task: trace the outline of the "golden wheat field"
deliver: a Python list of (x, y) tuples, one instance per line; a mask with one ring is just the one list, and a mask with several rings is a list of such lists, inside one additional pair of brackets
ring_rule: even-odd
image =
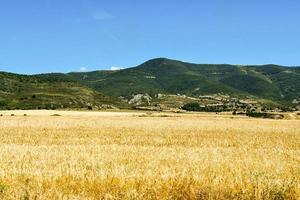
[[(300, 120), (267, 120), (208, 114), (173, 114), (159, 113), (149, 114), (130, 112), (89, 112), (35, 111), (11, 111), (2, 113), (0, 120), (0, 199), (130, 199), (300, 199)], [(57, 113), (61, 116), (50, 116)]]

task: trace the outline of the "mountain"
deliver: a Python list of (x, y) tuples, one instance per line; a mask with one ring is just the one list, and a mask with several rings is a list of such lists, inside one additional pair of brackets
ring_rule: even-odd
[(190, 96), (197, 97), (200, 95), (210, 95), (220, 93), (238, 97), (245, 97), (249, 96), (258, 99), (262, 99), (288, 104), (300, 98), (300, 67), (287, 67), (275, 65), (249, 66), (232, 65), (220, 64), (222, 65), (201, 64), (195, 64), (162, 58), (158, 58), (146, 62), (136, 67), (117, 71), (100, 71), (84, 73), (70, 73), (69, 75), (84, 84), (98, 91), (111, 96), (117, 97), (121, 96), (128, 97), (134, 94), (146, 93), (152, 96), (159, 93), (168, 94), (184, 94)]
[[(130, 108), (139, 98), (147, 102), (143, 104), (147, 106), (158, 104), (166, 104), (176, 107), (180, 107), (185, 102), (207, 96), (215, 97), (217, 95), (228, 98), (235, 98), (247, 100), (251, 99), (260, 102), (275, 105), (299, 105), (300, 99), (300, 67), (287, 67), (275, 65), (247, 66), (221, 64), (217, 65), (213, 64), (195, 64), (163, 58), (159, 58), (150, 60), (136, 67), (113, 71), (76, 72), (64, 74), (59, 74), (21, 75), (4, 72), (0, 73), (0, 108), (4, 109), (15, 108), (25, 109), (48, 108), (64, 108), (111, 107)], [(173, 102), (180, 102), (177, 104)]]

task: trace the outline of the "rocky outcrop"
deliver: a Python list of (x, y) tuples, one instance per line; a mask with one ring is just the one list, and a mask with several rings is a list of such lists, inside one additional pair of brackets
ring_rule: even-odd
[(146, 94), (135, 94), (137, 95), (133, 95), (132, 99), (130, 99), (128, 103), (132, 105), (144, 105), (142, 104), (150, 105), (152, 99), (150, 95)]

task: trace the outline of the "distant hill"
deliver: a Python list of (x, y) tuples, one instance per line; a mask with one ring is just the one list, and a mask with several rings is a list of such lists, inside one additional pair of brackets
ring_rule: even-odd
[(207, 64), (195, 64), (162, 58), (158, 58), (146, 62), (136, 67), (113, 71), (76, 72), (65, 74), (45, 74), (28, 76), (2, 72), (0, 75), (0, 108), (5, 109), (14, 109), (18, 108), (22, 109), (55, 108), (86, 108), (91, 106), (101, 108), (109, 105), (124, 108), (130, 108), (130, 105), (125, 102), (130, 100), (134, 95), (141, 94), (147, 95), (157, 103), (160, 102), (156, 98), (158, 94), (171, 95), (184, 95), (193, 98), (197, 98), (200, 96), (220, 94), (243, 99), (251, 98), (258, 101), (267, 102), (284, 105), (292, 105), (299, 104), (300, 100), (300, 67), (287, 67), (275, 65), (247, 66), (221, 64), (217, 65)]
[(66, 74), (45, 74), (29, 76), (0, 72), (0, 109), (62, 109), (89, 108), (92, 106), (100, 106), (117, 105), (122, 107), (124, 103), (120, 103), (118, 99), (101, 94), (93, 89), (83, 85), (74, 80), (74, 78)]

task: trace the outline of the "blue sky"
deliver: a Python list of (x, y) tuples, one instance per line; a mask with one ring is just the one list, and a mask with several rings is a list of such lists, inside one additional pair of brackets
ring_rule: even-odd
[(300, 0), (253, 0), (249, 1), (235, 0), (25, 0), (0, 0), (0, 71), (6, 71), (22, 73), (64, 72), (85, 70), (108, 69), (112, 67), (130, 67), (135, 66), (149, 59), (157, 57), (165, 57), (198, 63), (262, 64), (271, 63), (286, 65), (300, 65)]

